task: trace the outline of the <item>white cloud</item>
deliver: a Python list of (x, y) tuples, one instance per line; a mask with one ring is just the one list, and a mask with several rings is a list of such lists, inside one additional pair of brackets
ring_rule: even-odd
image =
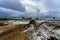
[(44, 13), (45, 15), (48, 11), (48, 10), (44, 3), (44, 0), (32, 0), (34, 1), (30, 0), (20, 0), (23, 5), (25, 6), (26, 12), (30, 13), (28, 12), (37, 13), (37, 9), (40, 10), (39, 14)]

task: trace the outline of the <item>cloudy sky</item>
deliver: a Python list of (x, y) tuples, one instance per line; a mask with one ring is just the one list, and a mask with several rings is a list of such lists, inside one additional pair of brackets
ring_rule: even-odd
[(37, 17), (60, 17), (60, 0), (0, 0), (0, 17), (20, 17), (24, 16)]

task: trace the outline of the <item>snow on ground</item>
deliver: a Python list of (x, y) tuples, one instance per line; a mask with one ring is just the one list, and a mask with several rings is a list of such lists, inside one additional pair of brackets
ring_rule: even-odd
[[(16, 20), (12, 20), (8, 22), (11, 24), (27, 24), (31, 21), (30, 20), (24, 21), (26, 20), (22, 21)], [(38, 23), (44, 22), (44, 20), (39, 21), (41, 20), (36, 20), (37, 24)]]
[(12, 25), (17, 24), (15, 25), (20, 24), (28, 24), (30, 22), (28, 21), (20, 21), (16, 20), (18, 21), (11, 20), (10, 22), (9, 20), (9, 24), (14, 24)]

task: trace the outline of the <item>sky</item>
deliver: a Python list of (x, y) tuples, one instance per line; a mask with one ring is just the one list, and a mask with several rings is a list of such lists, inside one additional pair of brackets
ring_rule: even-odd
[(60, 0), (0, 0), (0, 17), (21, 17), (25, 16), (34, 17), (60, 17)]

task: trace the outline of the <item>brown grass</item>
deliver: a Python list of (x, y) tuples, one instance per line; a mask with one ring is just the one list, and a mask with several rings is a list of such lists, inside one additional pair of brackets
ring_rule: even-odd
[(23, 24), (19, 25), (13, 25), (6, 28), (4, 28), (0, 29), (0, 30), (5, 31), (1, 34), (0, 35), (0, 40), (30, 40), (29, 37), (30, 36), (26, 36), (31, 32), (27, 32), (21, 33), (23, 30), (25, 25)]

